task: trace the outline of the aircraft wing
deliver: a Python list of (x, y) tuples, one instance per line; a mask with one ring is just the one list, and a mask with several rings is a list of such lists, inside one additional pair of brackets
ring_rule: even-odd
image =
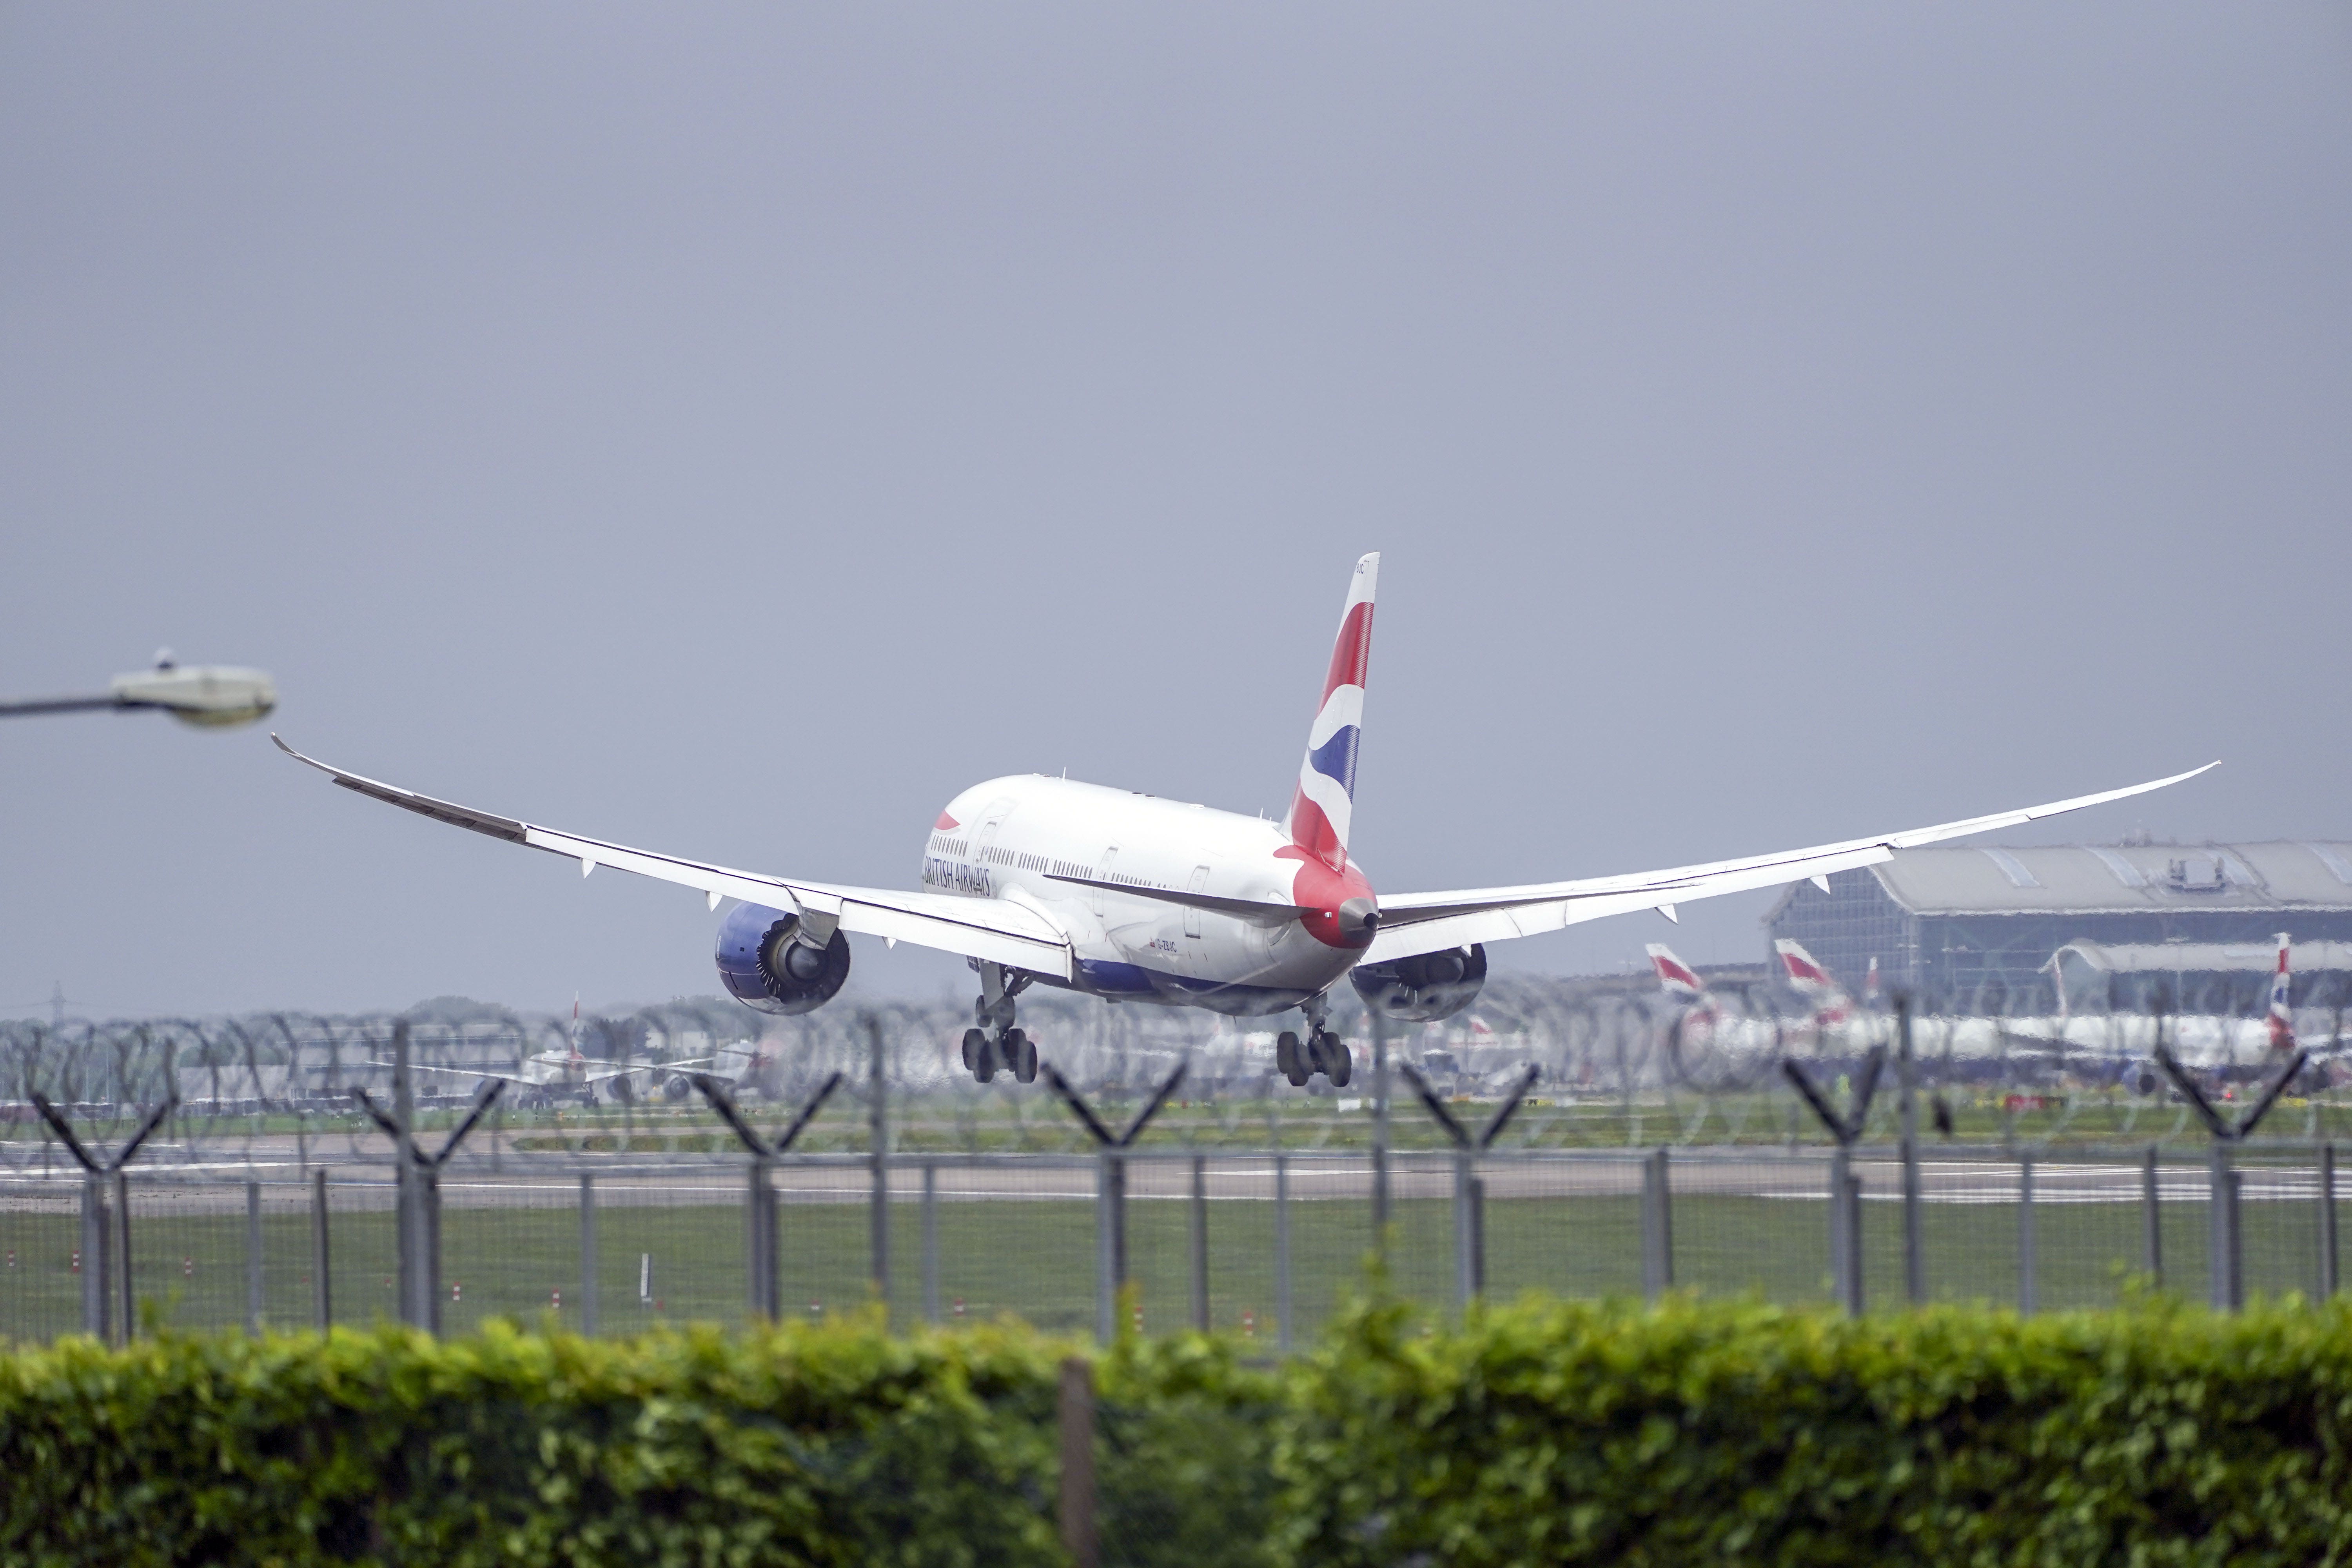
[(1068, 937), (1036, 910), (1008, 900), (904, 892), (803, 881), (706, 864), (572, 835), (423, 795), (331, 766), (296, 751), (273, 733), (272, 740), (287, 754), (330, 775), (341, 786), (444, 823), (577, 859), (584, 876), (603, 865), (698, 889), (714, 910), (722, 896), (836, 921), (843, 931), (877, 935), (1069, 979), (1073, 970)]
[(1807, 879), (1822, 882), (1833, 872), (1886, 862), (1894, 851), (2005, 827), (2147, 793), (2187, 780), (2219, 765), (2218, 762), (2160, 780), (2066, 800), (1873, 837), (1773, 854), (1627, 875), (1524, 886), (1380, 897), (1380, 927), (1363, 962), (1383, 962), (1476, 942), (1489, 942), (1548, 931), (1609, 915), (1656, 908), (1671, 916), (1679, 902)]
[[(567, 1076), (538, 1080), (509, 1073), (487, 1069), (446, 1068), (412, 1063), (410, 1071), (434, 1073), (478, 1080), (494, 1080), (526, 1088), (561, 1089), (580, 1085), (593, 1085), (648, 1069), (652, 1063), (633, 1068), (604, 1063), (610, 1070), (586, 1074), (575, 1079)], [(393, 1069), (394, 1063), (371, 1059), (369, 1066)]]

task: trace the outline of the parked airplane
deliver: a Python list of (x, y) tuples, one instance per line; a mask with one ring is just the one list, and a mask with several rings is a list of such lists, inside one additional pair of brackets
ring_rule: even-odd
[(2291, 981), (2291, 933), (2282, 932), (2276, 935), (2277, 960), (2268, 1000), (2267, 1022), (2270, 1046), (2273, 1050), (2293, 1051), (2297, 1043), (2290, 1001)]
[(1351, 1053), (1328, 1025), (1328, 994), (1344, 975), (1372, 1008), (1393, 1019), (1425, 1022), (1461, 1012), (1477, 996), (1486, 972), (1486, 944), (1643, 909), (1674, 917), (1677, 903), (1888, 861), (1894, 849), (1970, 835), (2146, 793), (2205, 770), (2042, 805), (1820, 847), (1647, 872), (1515, 886), (1379, 896), (1349, 848), (1379, 555), (1357, 563), (1289, 812), (1282, 824), (1058, 777), (1004, 777), (973, 785), (950, 801), (931, 827), (914, 893), (805, 881), (646, 852), (417, 795), (281, 749), (352, 790), (457, 826), (578, 859), (584, 876), (606, 865), (700, 889), (714, 911), (725, 897), (744, 900), (720, 922), (716, 956), (723, 984), (749, 1006), (778, 1015), (808, 1012), (838, 994), (850, 970), (849, 932), (916, 942), (967, 956), (982, 985), (963, 1046), (966, 1064), (982, 1082), (1005, 1067), (1023, 1083), (1035, 1078), (1037, 1048), (1016, 1021), (1016, 997), (1035, 983), (1118, 1000), (1202, 1007), (1234, 1016), (1301, 1011), (1307, 1033), (1280, 1032), (1276, 1063), (1295, 1086), (1318, 1072), (1340, 1087), (1352, 1076)]
[[(525, 1105), (547, 1105), (558, 1099), (576, 1099), (587, 1105), (596, 1104), (598, 1086), (609, 1085), (614, 1099), (625, 1100), (635, 1097), (632, 1077), (648, 1071), (646, 1064), (626, 1064), (587, 1058), (580, 1050), (581, 1022), (579, 999), (576, 994), (566, 1046), (535, 1053), (523, 1058), (516, 1074), (415, 1064), (410, 1070), (467, 1079), (475, 1082), (501, 1081), (522, 1090), (518, 1099)], [(703, 1061), (662, 1064), (672, 1069), (704, 1066)], [(372, 1065), (391, 1068), (390, 1061), (374, 1061)]]
[(1853, 1013), (1853, 1000), (1825, 968), (1798, 942), (1790, 939), (1775, 939), (1774, 947), (1782, 963), (1786, 983), (1813, 1007), (1815, 1024), (1824, 1030), (1845, 1023)]
[(1652, 942), (1644, 946), (1664, 996), (1685, 1009), (1682, 1016), (1685, 1027), (1713, 1024), (1720, 1016), (1722, 1010), (1696, 970), (1679, 959), (1666, 944)]

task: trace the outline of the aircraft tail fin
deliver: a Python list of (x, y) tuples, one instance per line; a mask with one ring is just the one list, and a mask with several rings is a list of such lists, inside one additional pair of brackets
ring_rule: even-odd
[(1337, 869), (1347, 861), (1379, 556), (1376, 552), (1363, 555), (1354, 568), (1320, 702), (1310, 733), (1286, 825), (1292, 843)]
[(1645, 949), (1663, 990), (1669, 997), (1685, 1002), (1696, 1001), (1706, 994), (1706, 987), (1694, 970), (1681, 960), (1664, 943), (1648, 943)]
[(1793, 988), (1810, 994), (1835, 990), (1835, 983), (1825, 967), (1813, 958), (1801, 943), (1790, 939), (1775, 939), (1774, 947), (1782, 963), (1785, 977)]
[(2279, 1050), (2293, 1050), (2296, 1041), (2290, 1001), (2291, 981), (2291, 938), (2288, 932), (2276, 935), (2277, 957), (2270, 994), (2267, 1019), (2271, 1047)]

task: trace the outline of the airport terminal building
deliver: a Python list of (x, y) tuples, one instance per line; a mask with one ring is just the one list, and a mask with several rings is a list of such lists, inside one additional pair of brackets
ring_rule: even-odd
[(2280, 841), (2241, 845), (2148, 844), (2004, 848), (1942, 847), (1896, 850), (1886, 864), (1832, 875), (1827, 894), (1808, 881), (1795, 884), (1766, 918), (1770, 938), (1796, 939), (1851, 988), (1858, 989), (1874, 956), (1885, 988), (1906, 987), (1928, 1008), (2044, 1013), (2059, 1003), (2053, 955), (2071, 943), (2138, 951), (2179, 943), (2236, 948), (2268, 943), (2281, 931), (2301, 942), (2352, 941), (2352, 843)]

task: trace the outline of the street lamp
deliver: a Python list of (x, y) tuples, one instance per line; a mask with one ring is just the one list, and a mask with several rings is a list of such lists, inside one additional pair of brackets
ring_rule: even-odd
[(0, 702), (0, 717), (101, 710), (126, 711), (158, 709), (194, 727), (226, 728), (254, 721), (270, 713), (278, 703), (274, 682), (267, 671), (239, 667), (179, 667), (167, 649), (159, 651), (153, 668), (115, 676), (106, 694)]

